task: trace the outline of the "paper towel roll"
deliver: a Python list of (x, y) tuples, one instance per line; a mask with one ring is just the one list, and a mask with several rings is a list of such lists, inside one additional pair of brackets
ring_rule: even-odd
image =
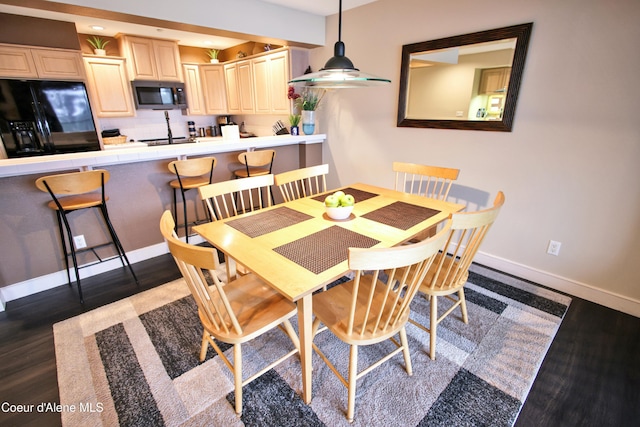
[(227, 126), (221, 126), (223, 139), (238, 139), (240, 138), (239, 131), (239, 126), (237, 125), (225, 125)]

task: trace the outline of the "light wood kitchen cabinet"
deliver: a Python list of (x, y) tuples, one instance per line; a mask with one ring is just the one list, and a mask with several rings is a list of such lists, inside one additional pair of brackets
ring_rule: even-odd
[(206, 114), (210, 114), (214, 115), (221, 114), (227, 114), (227, 99), (225, 85), (224, 70), (222, 65), (200, 65), (201, 80), (204, 96)]
[(289, 114), (290, 110), (290, 104), (287, 96), (287, 92), (289, 76), (289, 56), (287, 51), (283, 51), (259, 57), (252, 60), (253, 72), (253, 86), (255, 97), (255, 112), (269, 114)]
[(500, 92), (506, 92), (508, 85), (511, 72), (511, 67), (502, 67), (498, 68), (482, 69), (478, 94), (490, 94)]
[(89, 88), (89, 92), (91, 96), (95, 114), (99, 117), (122, 117), (135, 116), (135, 111), (133, 103), (132, 89), (128, 77), (124, 58), (112, 58), (92, 56), (85, 56), (84, 61), (86, 69)]
[(183, 64), (183, 72), (185, 83), (185, 88), (187, 99), (188, 108), (187, 113), (190, 115), (205, 115), (205, 103), (201, 79), (200, 69), (198, 64)]
[(11, 78), (32, 78), (62, 80), (84, 80), (85, 76), (81, 53), (78, 51), (73, 51), (58, 49), (35, 48), (12, 45), (0, 45), (0, 76)]
[(178, 45), (175, 41), (169, 40), (153, 39), (135, 36), (123, 35), (118, 35), (117, 38), (120, 44), (120, 51), (127, 59), (128, 69), (130, 78), (134, 80), (177, 81), (183, 82), (183, 78)]
[(253, 77), (251, 60), (245, 60), (224, 65), (226, 89), (227, 89), (227, 109), (230, 114), (249, 114), (255, 112), (254, 106), (253, 85)]

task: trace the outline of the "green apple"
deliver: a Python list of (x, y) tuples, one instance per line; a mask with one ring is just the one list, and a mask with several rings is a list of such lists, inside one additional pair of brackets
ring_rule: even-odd
[(333, 195), (339, 200), (346, 195), (345, 194), (343, 191), (339, 190), (340, 191), (336, 191)]
[(339, 205), (340, 201), (341, 200), (334, 195), (330, 195), (325, 198), (325, 206), (330, 207), (336, 207)]
[(353, 206), (355, 202), (355, 198), (351, 195), (349, 194), (347, 194), (341, 198), (340, 201), (341, 206)]

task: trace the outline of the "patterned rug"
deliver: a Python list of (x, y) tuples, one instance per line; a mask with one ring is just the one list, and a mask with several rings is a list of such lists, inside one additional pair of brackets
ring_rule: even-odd
[[(313, 400), (309, 406), (301, 401), (300, 361), (295, 357), (246, 386), (243, 393), (244, 411), (240, 418), (234, 413), (233, 376), (211, 349), (204, 363), (198, 361), (202, 330), (197, 316), (195, 304), (183, 280), (178, 280), (56, 324), (54, 330), (57, 365), (63, 425), (68, 426), (100, 426), (349, 426), (346, 420), (347, 390), (315, 353), (313, 367)], [(457, 310), (441, 323), (438, 330), (437, 356), (434, 362), (427, 356), (429, 335), (412, 325), (407, 326), (412, 356), (413, 376), (406, 375), (403, 358), (399, 355), (358, 380), (354, 426), (442, 426), (477, 425), (508, 426), (513, 425), (570, 302), (570, 298), (523, 280), (474, 264), (465, 290), (470, 322), (465, 326)], [(280, 331), (274, 331), (243, 348), (245, 376), (249, 374), (292, 347)], [(348, 362), (348, 347), (328, 332), (323, 332), (314, 339), (344, 373)], [(412, 306), (412, 317), (428, 325), (428, 301), (418, 296)], [(360, 363), (378, 358), (379, 346), (361, 347)], [(439, 308), (446, 310), (445, 298)]]

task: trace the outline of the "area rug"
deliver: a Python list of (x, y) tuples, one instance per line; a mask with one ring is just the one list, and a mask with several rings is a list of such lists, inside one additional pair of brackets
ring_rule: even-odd
[[(316, 354), (313, 360), (313, 400), (308, 406), (301, 399), (300, 363), (296, 356), (244, 387), (242, 416), (235, 415), (232, 375), (211, 349), (202, 364), (198, 360), (202, 332), (194, 302), (181, 279), (56, 324), (54, 330), (62, 423), (66, 426), (344, 426), (448, 426), (471, 425), (510, 426), (514, 423), (570, 302), (570, 298), (524, 280), (473, 264), (466, 290), (470, 322), (466, 326), (457, 311), (439, 325), (436, 361), (428, 358), (428, 335), (413, 325), (407, 325), (414, 375), (407, 376), (402, 356), (398, 355), (358, 381), (354, 424), (346, 422), (347, 390)], [(247, 376), (292, 345), (280, 331), (274, 331), (244, 347), (244, 369)], [(348, 362), (348, 348), (328, 332), (321, 332), (314, 340), (344, 373)], [(428, 301), (418, 296), (412, 305), (412, 317), (428, 325)], [(361, 347), (360, 360), (363, 364), (378, 357), (379, 346)], [(442, 298), (441, 310), (448, 306)]]

